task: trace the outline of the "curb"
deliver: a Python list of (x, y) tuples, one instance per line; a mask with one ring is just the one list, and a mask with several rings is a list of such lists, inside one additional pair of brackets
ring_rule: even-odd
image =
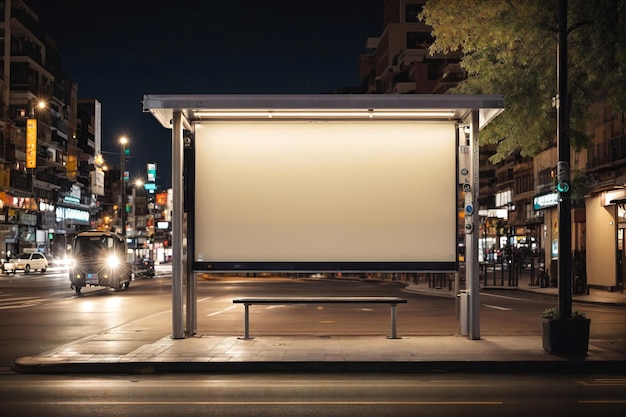
[(30, 357), (16, 359), (14, 370), (19, 373), (28, 374), (96, 374), (100, 373), (113, 374), (148, 374), (181, 373), (310, 373), (334, 374), (339, 373), (380, 373), (389, 374), (420, 373), (459, 373), (492, 374), (527, 373), (586, 374), (590, 373), (613, 374), (626, 374), (626, 361), (587, 361), (574, 358), (570, 359), (564, 358), (547, 361), (441, 361), (415, 362), (374, 362), (370, 361), (354, 362), (262, 362), (255, 361), (245, 362), (126, 362), (104, 363), (69, 362), (59, 363), (39, 363)]

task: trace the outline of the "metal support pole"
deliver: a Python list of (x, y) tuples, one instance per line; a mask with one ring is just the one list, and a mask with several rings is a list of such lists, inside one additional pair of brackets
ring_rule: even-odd
[(197, 276), (193, 271), (195, 232), (195, 161), (195, 149), (193, 145), (194, 137), (184, 137), (183, 150), (183, 160), (184, 166), (183, 173), (184, 183), (183, 208), (185, 212), (184, 222), (186, 226), (185, 241), (185, 254), (186, 264), (185, 275), (187, 284), (186, 323), (186, 333), (188, 336), (195, 335), (197, 330)]
[[(196, 334), (197, 326), (197, 280), (195, 275), (192, 270), (192, 255), (190, 251), (189, 240), (189, 236), (188, 231), (185, 241), (186, 241), (185, 250), (186, 261), (185, 263), (184, 274), (187, 285), (186, 286), (186, 336), (192, 336)], [(187, 213), (186, 218), (187, 222), (189, 217)]]
[(249, 335), (249, 308), (250, 304), (245, 303), (244, 306), (244, 337), (239, 339), (242, 339), (247, 340), (251, 339)]
[(126, 202), (125, 171), (125, 161), (126, 157), (125, 153), (126, 149), (126, 139), (122, 137), (121, 142), (122, 147), (121, 151), (120, 170), (121, 168), (120, 183), (121, 193), (120, 216), (120, 232), (122, 235), (126, 235), (125, 218)]
[(458, 320), (459, 316), (459, 305), (460, 301), (459, 297), (460, 293), (460, 281), (458, 269), (454, 274), (455, 278), (454, 279), (454, 283), (455, 305), (455, 316)]
[(397, 304), (393, 303), (391, 303), (391, 334), (390, 339), (397, 339), (396, 325), (397, 321)]
[[(467, 283), (466, 287), (469, 295), (469, 339), (474, 340), (480, 339), (480, 282), (478, 258), (478, 234), (472, 231), (466, 235), (466, 271)], [(472, 110), (469, 119), (469, 139), (470, 153), (472, 157), (470, 175), (471, 173), (471, 202), (475, 208), (471, 214), (465, 213), (471, 217), (471, 224), (476, 225), (480, 222), (478, 206), (479, 198), (478, 192), (479, 190), (479, 145), (478, 141), (479, 121), (479, 114), (477, 110)]]
[(184, 339), (183, 304), (183, 196), (183, 114), (179, 111), (174, 111), (172, 122), (172, 177), (173, 199), (172, 222), (172, 325), (173, 323), (172, 336), (173, 339)]
[(559, 318), (570, 319), (572, 311), (571, 264), (571, 196), (569, 172), (570, 156), (569, 123), (569, 96), (567, 88), (568, 79), (567, 74), (567, 0), (558, 0), (559, 31), (557, 76), (558, 94), (556, 103), (558, 124), (557, 137), (558, 160), (557, 173), (559, 184), (557, 188), (559, 192), (558, 217), (559, 236), (558, 241), (558, 300)]

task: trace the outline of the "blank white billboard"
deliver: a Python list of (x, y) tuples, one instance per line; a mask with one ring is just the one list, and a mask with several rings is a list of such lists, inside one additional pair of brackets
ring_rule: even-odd
[(354, 270), (456, 270), (457, 215), (456, 190), (456, 131), (454, 122), (380, 121), (282, 121), (265, 120), (204, 122), (195, 125), (195, 162), (194, 270)]

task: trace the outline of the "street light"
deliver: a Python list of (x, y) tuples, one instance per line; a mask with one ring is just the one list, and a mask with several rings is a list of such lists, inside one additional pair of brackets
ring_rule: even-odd
[(120, 164), (121, 168), (120, 182), (121, 192), (121, 204), (120, 208), (121, 230), (122, 228), (121, 234), (126, 235), (125, 224), (125, 212), (126, 208), (125, 184), (125, 161), (126, 145), (128, 141), (126, 137), (122, 136), (119, 141), (121, 145), (121, 156), (120, 154), (121, 162)]
[(132, 217), (132, 225), (131, 232), (132, 230), (131, 236), (137, 236), (137, 216), (136, 212), (137, 200), (137, 194), (136, 190), (143, 187), (144, 181), (140, 179), (136, 179), (133, 183), (132, 192), (132, 209), (131, 213)]

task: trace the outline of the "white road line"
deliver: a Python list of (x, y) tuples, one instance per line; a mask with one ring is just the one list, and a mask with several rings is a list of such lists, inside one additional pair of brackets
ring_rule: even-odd
[(531, 301), (531, 300), (520, 298), (515, 297), (507, 296), (492, 294), (482, 292), (481, 291), (480, 296), (487, 296), (505, 299), (515, 300), (522, 301)]
[(35, 301), (36, 302), (27, 302), (19, 304), (7, 305), (2, 305), (0, 306), (0, 310), (15, 309), (17, 309), (31, 307), (40, 305), (39, 302)]
[(234, 308), (236, 308), (236, 306), (231, 306), (222, 310), (211, 313), (206, 316), (213, 316), (221, 314), (225, 312)]
[(272, 306), (267, 306), (266, 309), (270, 310), (268, 309), (281, 308), (286, 307), (286, 305), (270, 305)]
[[(150, 405), (217, 405), (445, 405), (503, 405), (502, 401), (138, 401), (134, 402), (130, 401), (81, 401), (80, 405), (143, 405), (141, 406)], [(59, 401), (57, 402), (48, 402), (45, 404), (54, 405), (76, 405), (76, 402)], [(21, 402), (8, 402), (13, 405), (26, 404), (32, 405), (32, 402), (25, 403)]]
[(482, 305), (489, 308), (491, 308), (506, 311), (510, 311), (514, 309), (502, 307), (493, 305), (485, 304)]
[(6, 298), (0, 299), (0, 310), (18, 309), (36, 306), (41, 304), (45, 299), (34, 297), (12, 297), (10, 298)]
[(31, 300), (42, 300), (41, 298), (33, 297), (10, 297), (12, 298), (8, 298), (0, 299), (1, 302), (10, 302), (26, 300), (30, 301)]

